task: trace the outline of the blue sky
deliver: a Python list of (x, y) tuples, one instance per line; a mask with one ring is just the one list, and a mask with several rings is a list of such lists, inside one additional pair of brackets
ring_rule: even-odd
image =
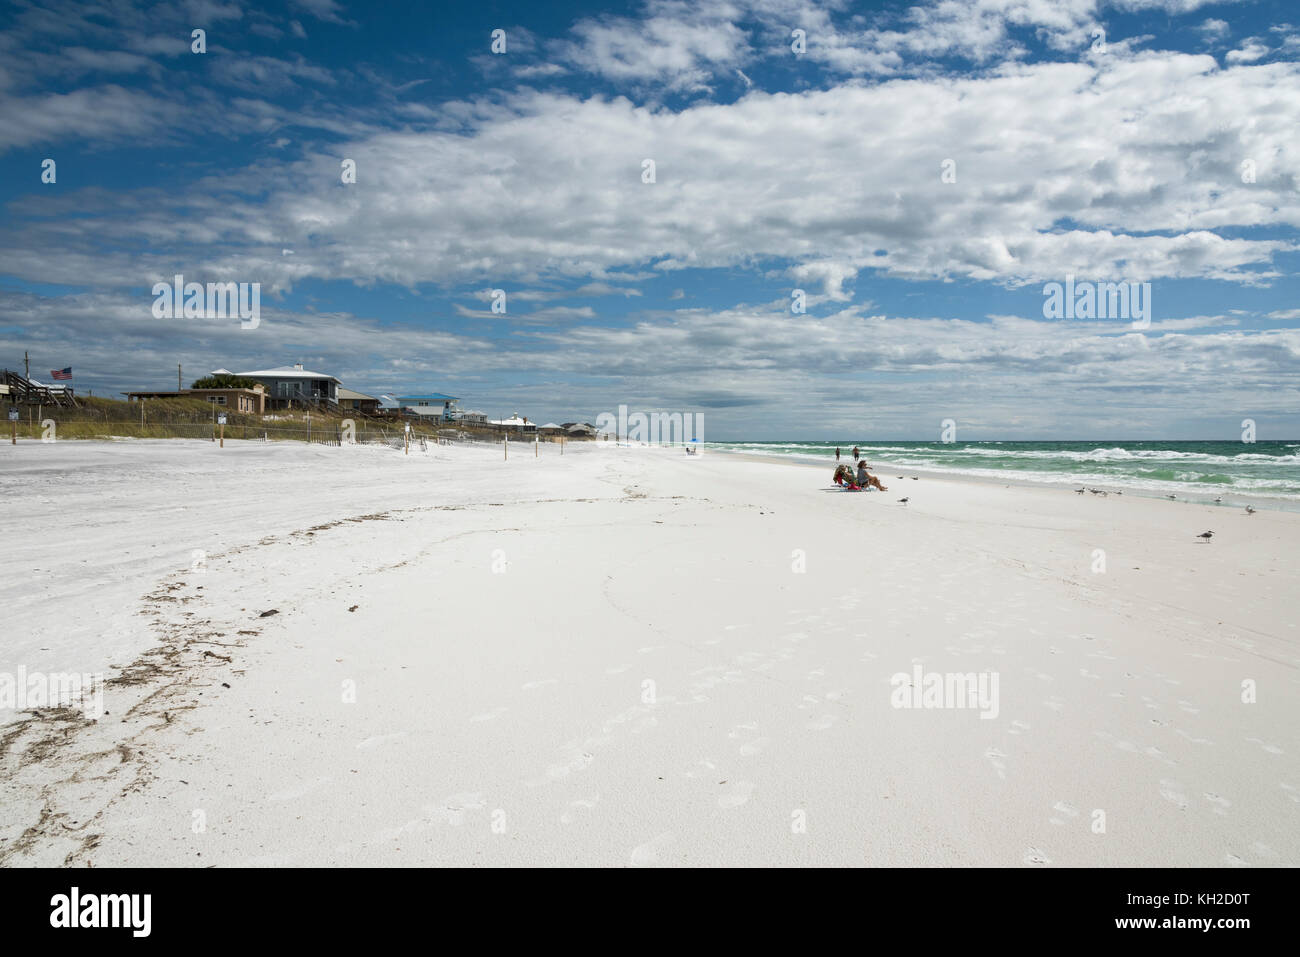
[[(364, 392), (448, 392), (488, 414), (586, 422), (616, 408), (704, 413), (707, 438), (937, 438), (942, 419), (955, 418), (962, 438), (1234, 438), (1250, 416), (1263, 439), (1300, 437), (1300, 14), (1283, 3), (1182, 0), (975, 0), (969, 3), (820, 3), (780, 0), (575, 4), (355, 5), (327, 0), (251, 6), (210, 1), (146, 4), (55, 2), (0, 6), (0, 364), (18, 369), (28, 349), (35, 374), (73, 365), (76, 387), (100, 394), (169, 386), (181, 361), (189, 379), (214, 368), (257, 368), (301, 362)], [(180, 273), (189, 281), (261, 283), (262, 320), (254, 329), (228, 319), (156, 319), (151, 286)], [(1043, 285), (1066, 280), (1151, 283), (1150, 328), (1115, 319), (1045, 319)], [(492, 289), (506, 291), (506, 314), (490, 311)], [(806, 312), (791, 312), (792, 290), (805, 290)], [(192, 30), (204, 29), (206, 53), (193, 52)], [(342, 182), (342, 161), (356, 163), (356, 183)], [(44, 160), (55, 160), (56, 182), (41, 182)], [(490, 50), (496, 29), (505, 30), (505, 53)]]

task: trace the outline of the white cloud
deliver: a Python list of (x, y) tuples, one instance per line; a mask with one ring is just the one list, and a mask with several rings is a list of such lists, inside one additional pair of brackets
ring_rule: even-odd
[[(650, 110), (628, 102), (526, 92), (493, 104), (448, 104), (438, 119), (462, 115), (457, 133), (435, 128), (364, 132), (326, 153), (306, 151), (301, 158), (266, 156), (257, 168), (207, 181), (190, 196), (116, 194), (111, 201), (71, 200), (79, 215), (54, 227), (42, 223), (56, 200), (14, 205), (6, 259), (10, 273), (32, 281), (80, 283), (89, 273), (108, 284), (143, 283), (185, 264), (284, 286), (306, 277), (403, 284), (528, 283), (569, 277), (618, 283), (626, 270), (787, 264), (792, 277), (820, 278), (829, 295), (844, 296), (843, 283), (866, 267), (905, 277), (966, 277), (1014, 284), (1078, 275), (1151, 279), (1194, 276), (1255, 282), (1274, 274), (1273, 256), (1294, 244), (1274, 238), (1221, 237), (1215, 229), (1300, 225), (1300, 197), (1290, 185), (1300, 178), (1300, 66), (1283, 62), (1221, 70), (1209, 56), (1149, 53), (1082, 63), (1018, 65), (984, 77), (851, 84), (797, 95), (753, 92), (733, 104)], [(94, 252), (106, 232), (157, 253)], [(1258, 157), (1267, 175), (1243, 185), (1238, 168), (1243, 156)], [(337, 170), (342, 156), (357, 160), (358, 185), (342, 187)], [(167, 255), (179, 216), (187, 225), (186, 256)], [(649, 156), (657, 162), (657, 183), (641, 182), (641, 161)], [(956, 183), (941, 183), (941, 163), (956, 161)], [(94, 122), (94, 102), (63, 123)], [(291, 265), (278, 260), (285, 245), (297, 251)], [(35, 118), (59, 117), (55, 107)]]
[(1269, 48), (1252, 37), (1240, 48), (1230, 51), (1225, 56), (1225, 61), (1230, 64), (1249, 63), (1259, 60), (1269, 53)]

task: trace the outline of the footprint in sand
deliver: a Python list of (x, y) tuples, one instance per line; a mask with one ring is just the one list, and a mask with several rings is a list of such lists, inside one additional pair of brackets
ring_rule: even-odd
[(1166, 780), (1161, 781), (1160, 795), (1180, 809), (1178, 810), (1186, 810), (1189, 804), (1187, 796), (1180, 791), (1181, 786), (1178, 782)]
[(807, 727), (808, 730), (821, 731), (826, 730), (833, 726), (837, 720), (835, 716), (828, 714), (824, 714), (819, 718), (808, 722)]
[(546, 777), (552, 780), (558, 780), (568, 776), (569, 774), (582, 771), (589, 767), (594, 760), (594, 755), (588, 752), (582, 752), (570, 758), (567, 762), (552, 764), (547, 768)]
[(1196, 714), (1200, 713), (1200, 709), (1195, 707), (1189, 702), (1180, 700), (1177, 703), (1180, 709), (1186, 713), (1192, 714)]
[(1008, 729), (1008, 734), (1017, 735), (1030, 729), (1030, 725), (1025, 722), (1018, 720), (1014, 720), (1010, 722), (1010, 726)]
[(1273, 744), (1266, 743), (1260, 739), (1256, 738), (1246, 738), (1247, 743), (1254, 743), (1260, 745), (1262, 749), (1267, 753), (1278, 755), (1286, 753), (1281, 747)]
[(1046, 707), (1054, 711), (1059, 711), (1063, 710), (1065, 703), (1064, 699), (1057, 697), (1052, 697), (1043, 701), (1042, 704)]
[(674, 841), (674, 835), (670, 832), (665, 832), (649, 841), (638, 846), (631, 851), (630, 864), (635, 867), (655, 866), (661, 862), (661, 856), (666, 854), (667, 850)]
[(728, 787), (726, 792), (718, 798), (718, 807), (725, 809), (738, 807), (748, 802), (753, 793), (755, 785), (751, 782), (742, 780), (731, 783)]
[(1207, 792), (1202, 796), (1215, 807), (1211, 808), (1215, 814), (1224, 815), (1227, 813), (1226, 809), (1231, 806), (1231, 801), (1216, 794)]
[[(1080, 813), (1078, 809), (1064, 802), (1058, 802), (1053, 805), (1053, 809), (1069, 818), (1076, 818)], [(1048, 821), (1054, 825), (1064, 826), (1066, 822), (1060, 818), (1056, 817), (1051, 817)]]
[(1008, 756), (993, 746), (986, 750), (984, 755), (990, 762), (1000, 779), (1005, 779), (1005, 770), (1006, 766), (1002, 759)]
[(355, 747), (359, 750), (374, 750), (385, 744), (402, 739), (408, 736), (406, 731), (385, 735), (373, 736), (358, 743)]
[(561, 816), (560, 820), (562, 824), (568, 825), (577, 820), (578, 812), (594, 809), (601, 798), (598, 792), (588, 797), (580, 798), (570, 802), (566, 811)]
[(703, 776), (713, 776), (713, 772), (716, 772), (717, 766), (714, 762), (708, 759), (700, 759), (687, 769), (681, 772), (684, 777), (693, 779)]
[(1042, 866), (1050, 864), (1051, 861), (1042, 850), (1030, 846), (1026, 851), (1022, 861), (1026, 864)]
[(502, 706), (494, 709), (490, 712), (487, 712), (472, 716), (470, 719), (471, 722), (483, 722), (493, 720), (506, 713), (508, 709)]
[(482, 794), (475, 792), (463, 792), (447, 797), (440, 806), (424, 808), (433, 820), (440, 820), (453, 826), (460, 826), (464, 824), (466, 812), (483, 808), (486, 804)]
[(558, 683), (558, 679), (552, 678), (550, 679), (544, 679), (528, 682), (521, 686), (523, 690), (531, 690), (545, 686)]
[(739, 750), (739, 754), (743, 756), (751, 756), (759, 754), (770, 741), (770, 739), (764, 737), (760, 737), (753, 740), (742, 745)]

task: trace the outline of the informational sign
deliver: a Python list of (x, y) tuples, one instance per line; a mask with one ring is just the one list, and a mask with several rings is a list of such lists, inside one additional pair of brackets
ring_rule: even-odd
[(223, 413), (219, 413), (217, 419), (218, 424), (224, 426), (227, 422), (227, 416)]
[(10, 408), (8, 411), (8, 419), (11, 421), (17, 421), (19, 418), (19, 412), (17, 408)]
[(409, 422), (405, 424), (405, 432), (410, 434), (411, 430), (411, 425)]

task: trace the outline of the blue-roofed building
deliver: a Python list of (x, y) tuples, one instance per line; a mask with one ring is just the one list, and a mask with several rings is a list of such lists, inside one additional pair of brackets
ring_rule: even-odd
[(403, 414), (410, 414), (441, 421), (450, 420), (459, 398), (439, 393), (398, 396), (394, 397)]

